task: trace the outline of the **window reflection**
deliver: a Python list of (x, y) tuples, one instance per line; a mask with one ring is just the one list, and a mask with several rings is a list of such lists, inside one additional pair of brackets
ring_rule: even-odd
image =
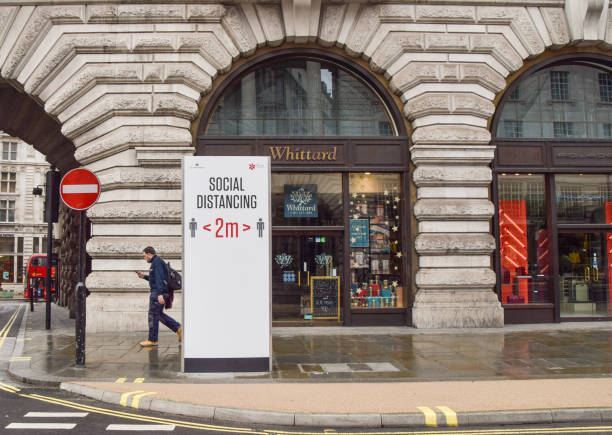
[(520, 83), (520, 88), (516, 87), (514, 92), (506, 98), (497, 133), (498, 138), (609, 138), (612, 119), (612, 106), (610, 102), (612, 74), (603, 72), (600, 68), (575, 65), (563, 65), (544, 69), (531, 75)]
[(571, 223), (582, 224), (590, 223), (597, 224), (607, 224), (612, 223), (612, 203), (610, 197), (612, 175), (587, 175), (571, 174), (569, 175), (555, 175), (556, 199), (558, 222), (567, 224)]
[(268, 65), (250, 72), (233, 82), (221, 98), (209, 124), (207, 135), (288, 136), (390, 136), (394, 134), (392, 124), (386, 110), (372, 90), (357, 78), (333, 64), (303, 59)]

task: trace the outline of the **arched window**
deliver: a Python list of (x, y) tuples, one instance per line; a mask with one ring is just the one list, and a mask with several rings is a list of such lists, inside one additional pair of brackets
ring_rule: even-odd
[(496, 151), (494, 166), (494, 196), (497, 208), (496, 215), (498, 293), (505, 310), (505, 323), (546, 322), (580, 318), (589, 319), (609, 319), (612, 315), (612, 58), (582, 53), (552, 59), (529, 70), (509, 88), (503, 98), (493, 123)]
[(612, 137), (612, 69), (608, 65), (591, 62), (575, 62), (550, 66), (537, 71), (515, 85), (504, 98), (504, 104), (496, 132), (497, 138), (522, 139), (608, 139)]
[(281, 59), (252, 68), (231, 82), (217, 102), (207, 127), (206, 135), (211, 136), (367, 136), (397, 136), (397, 130), (387, 109), (380, 98), (368, 84), (335, 63), (309, 58)]

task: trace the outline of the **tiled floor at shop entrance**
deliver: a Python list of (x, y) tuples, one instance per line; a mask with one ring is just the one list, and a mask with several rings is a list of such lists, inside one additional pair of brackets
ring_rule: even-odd
[(300, 328), (273, 332), (273, 370), (270, 374), (188, 375), (181, 373), (181, 349), (175, 334), (161, 333), (159, 347), (144, 349), (137, 343), (145, 337), (143, 333), (99, 333), (87, 335), (86, 369), (75, 367), (74, 322), (56, 308), (53, 328), (50, 332), (44, 330), (44, 315), (35, 312), (30, 316), (27, 337), (32, 339), (24, 342), (24, 356), (31, 357), (31, 369), (59, 377), (104, 380), (144, 378), (148, 381), (226, 382), (255, 380), (314, 381), (350, 381), (520, 379), (592, 376), (612, 376), (612, 326), (595, 329), (536, 331), (503, 329), (480, 331), (423, 331), (406, 328), (381, 329), (384, 333), (377, 334), (375, 329), (364, 334), (360, 328), (318, 329), (307, 334)]

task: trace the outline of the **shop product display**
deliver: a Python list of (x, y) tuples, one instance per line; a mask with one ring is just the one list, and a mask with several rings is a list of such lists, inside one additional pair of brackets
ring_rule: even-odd
[(403, 260), (400, 247), (401, 231), (399, 184), (399, 177), (383, 174), (353, 174), (350, 181), (351, 199), (349, 204), (350, 226), (350, 257), (351, 281), (350, 290), (351, 306), (355, 308), (382, 308), (403, 307), (403, 301), (398, 292), (403, 291), (401, 275)]

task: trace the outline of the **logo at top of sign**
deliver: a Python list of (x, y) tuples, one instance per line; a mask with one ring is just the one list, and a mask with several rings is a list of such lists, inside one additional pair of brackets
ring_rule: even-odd
[(249, 163), (249, 170), (254, 170), (255, 168), (255, 164), (253, 163)]

